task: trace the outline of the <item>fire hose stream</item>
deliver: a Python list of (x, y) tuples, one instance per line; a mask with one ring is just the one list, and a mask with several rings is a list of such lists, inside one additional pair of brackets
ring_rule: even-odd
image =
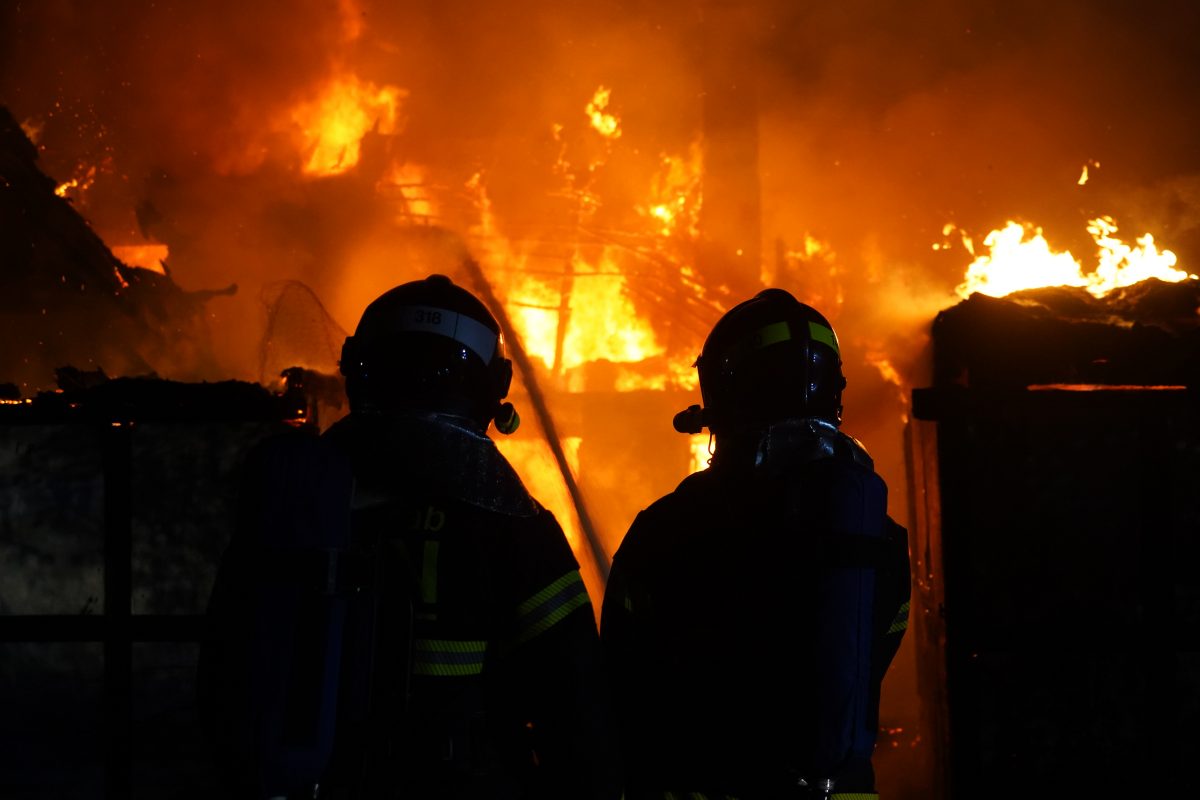
[(532, 406), (541, 426), (572, 501), (583, 533), (587, 541), (600, 576), (606, 583), (609, 573), (609, 560), (586, 508), (582, 493), (571, 471), (558, 433), (543, 393), (538, 383), (536, 372), (508, 316), (504, 306), (495, 295), (489, 281), (478, 263), (470, 258), (463, 258), (464, 267), (485, 303), (495, 314), (503, 335), (510, 345), (512, 360), (523, 376)]

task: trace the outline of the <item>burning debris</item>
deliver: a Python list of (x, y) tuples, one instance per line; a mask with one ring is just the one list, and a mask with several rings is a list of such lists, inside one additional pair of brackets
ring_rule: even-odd
[(1022, 389), (1031, 386), (1060, 385), (1166, 385), (1200, 387), (1200, 282), (1165, 283), (1154, 278), (1097, 298), (1081, 288), (1055, 287), (1021, 291), (999, 299), (978, 293), (936, 316), (932, 333), (938, 344), (934, 354), (934, 384), (943, 387)]
[(156, 271), (121, 262), (37, 166), (37, 149), (9, 111), (0, 107), (0, 286), (0, 336), (6, 343), (0, 351), (0, 376), (17, 384), (27, 393), (51, 385), (54, 368), (68, 364), (126, 375), (157, 372), (203, 376), (216, 373), (203, 318), (205, 302), (214, 295), (233, 293), (236, 286), (217, 291), (187, 292), (175, 284), (163, 262)]

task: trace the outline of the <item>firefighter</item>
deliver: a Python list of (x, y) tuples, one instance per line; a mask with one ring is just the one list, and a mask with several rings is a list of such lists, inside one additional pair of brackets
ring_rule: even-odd
[(676, 430), (697, 434), (706, 426), (716, 441), (709, 468), (686, 478), (674, 491), (639, 513), (615, 555), (602, 608), (601, 636), (610, 668), (624, 755), (627, 798), (862, 798), (875, 796), (871, 756), (876, 738), (881, 683), (906, 627), (910, 587), (906, 531), (887, 516), (887, 489), (861, 444), (840, 430), (844, 381), (838, 340), (826, 318), (782, 289), (767, 289), (723, 315), (707, 339), (696, 363), (703, 402), (675, 416)]
[[(319, 439), (272, 444), (261, 457), (242, 528), (290, 527), (288, 542), (321, 539), (316, 556), (290, 553), (269, 566), (275, 588), (239, 593), (227, 553), (209, 617), (233, 616), (245, 631), (211, 645), (201, 693), (211, 729), (246, 797), (451, 798), (611, 798), (621, 791), (594, 613), (569, 546), (555, 518), (532, 497), (486, 433), (489, 424), (510, 433), (519, 421), (506, 398), (512, 375), (497, 321), (480, 301), (446, 277), (437, 275), (396, 287), (368, 305), (340, 360), (352, 412)], [(256, 625), (245, 605), (273, 610)], [(274, 637), (280, 656), (263, 656), (263, 641)], [(235, 701), (219, 696), (232, 685)]]

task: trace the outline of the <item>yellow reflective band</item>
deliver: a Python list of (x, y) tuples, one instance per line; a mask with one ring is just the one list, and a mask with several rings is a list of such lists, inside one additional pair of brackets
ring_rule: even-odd
[(831, 800), (878, 800), (879, 796), (877, 793), (844, 793), (836, 792), (831, 795)]
[(418, 639), (413, 642), (413, 674), (419, 675), (444, 677), (477, 675), (482, 672), (488, 642), (480, 640), (462, 640)]
[(890, 634), (906, 630), (907, 626), (910, 607), (910, 601), (907, 601), (899, 607), (898, 611), (889, 628), (886, 634)]
[(814, 321), (809, 321), (808, 325), (809, 327), (810, 338), (816, 341), (821, 342), (833, 348), (836, 353), (840, 354), (840, 349), (835, 335), (832, 329)]
[(517, 643), (524, 642), (547, 630), (574, 610), (589, 604), (589, 598), (579, 572), (574, 570), (567, 573), (522, 603), (517, 609), (518, 621)]
[(437, 570), (439, 547), (439, 542), (435, 540), (428, 540), (424, 542), (421, 582), (421, 594), (423, 602), (430, 605), (437, 604), (438, 590), (437, 584), (438, 580)]
[(748, 349), (752, 350), (765, 347), (791, 339), (791, 332), (787, 322), (777, 322), (763, 327), (754, 333), (750, 338), (748, 344)]

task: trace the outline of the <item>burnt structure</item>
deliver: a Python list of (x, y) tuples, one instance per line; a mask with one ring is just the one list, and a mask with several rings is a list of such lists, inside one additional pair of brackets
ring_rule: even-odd
[(1200, 580), (1193, 566), (1200, 557), (1200, 337), (1196, 312), (1200, 296), (1195, 280), (1173, 286), (1150, 280), (1097, 301), (1081, 290), (1047, 289), (997, 299), (976, 295), (939, 315), (933, 325), (934, 386), (916, 390), (908, 439), (912, 484), (915, 627), (927, 723), (942, 770), (936, 797), (1082, 796), (1090, 790), (1129, 796), (1186, 785), (1200, 730)]
[(34, 390), (53, 384), (53, 369), (68, 363), (89, 370), (100, 368), (114, 374), (143, 374), (168, 367), (174, 372), (209, 376), (217, 373), (203, 316), (206, 301), (215, 295), (234, 293), (236, 285), (215, 291), (186, 291), (175, 284), (165, 263), (160, 273), (123, 264), (64, 196), (57, 195), (55, 182), (38, 168), (38, 150), (9, 111), (0, 105), (0, 340), (0, 379)]

